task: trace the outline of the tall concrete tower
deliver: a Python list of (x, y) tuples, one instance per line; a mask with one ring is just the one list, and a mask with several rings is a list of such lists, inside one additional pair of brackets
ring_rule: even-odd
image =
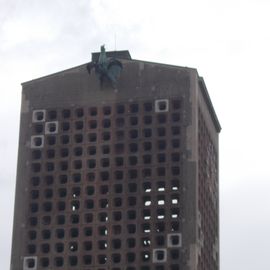
[[(219, 270), (219, 209), (218, 176), (218, 135), (221, 129), (204, 82), (195, 69), (135, 60), (131, 59), (128, 51), (108, 52), (107, 57), (116, 57), (122, 64), (121, 73), (117, 83), (102, 82), (102, 74), (93, 72), (89, 76), (85, 64), (41, 78), (23, 83), (19, 148), (14, 223), (11, 270), (41, 270), (45, 269), (74, 270)], [(100, 56), (95, 52), (92, 56), (94, 63)]]

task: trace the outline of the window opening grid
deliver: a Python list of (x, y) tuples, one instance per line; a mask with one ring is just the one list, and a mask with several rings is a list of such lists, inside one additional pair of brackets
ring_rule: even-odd
[[(57, 222), (52, 219), (50, 225), (42, 224), (43, 228), (51, 228), (55, 226), (74, 226), (73, 230), (64, 230), (64, 234), (70, 239), (80, 237), (81, 233), (90, 236), (96, 228), (93, 222), (99, 222), (97, 214), (105, 213), (102, 218), (109, 228), (101, 237), (107, 237), (111, 230), (116, 236), (119, 230), (128, 231), (128, 235), (134, 235), (134, 230), (138, 230), (137, 221), (134, 225), (133, 221), (140, 217), (142, 210), (146, 208), (137, 196), (142, 188), (139, 184), (135, 187), (138, 178), (152, 178), (161, 179), (169, 176), (173, 178), (171, 174), (172, 168), (166, 165), (157, 170), (154, 168), (161, 163), (168, 162), (172, 159), (172, 151), (170, 147), (163, 149), (157, 149), (156, 153), (150, 154), (146, 152), (156, 147), (157, 141), (150, 133), (156, 133), (156, 126), (162, 126), (161, 138), (164, 133), (164, 121), (157, 118), (150, 105), (146, 106), (147, 110), (141, 116), (134, 116), (139, 112), (145, 107), (140, 103), (138, 107), (134, 106), (134, 111), (130, 111), (127, 105), (114, 112), (113, 106), (109, 106), (105, 109), (82, 109), (57, 112), (57, 116), (63, 114), (63, 122), (67, 128), (61, 131), (62, 121), (59, 125), (59, 134), (51, 136), (52, 140), (51, 145), (45, 141), (45, 147), (41, 152), (40, 158), (38, 153), (33, 154), (36, 160), (41, 160), (41, 171), (33, 172), (32, 182), (40, 193), (44, 186), (67, 185), (66, 191), (62, 188), (53, 188), (51, 192), (47, 190), (46, 196), (33, 192), (31, 200), (59, 200), (56, 205), (52, 204), (52, 208), (61, 209), (66, 208), (70, 212), (59, 215)], [(116, 138), (113, 131), (122, 131), (121, 127), (117, 127), (110, 118), (114, 113), (122, 117), (124, 111), (129, 113), (123, 117), (128, 125), (124, 136), (129, 136), (124, 143)], [(83, 215), (85, 210), (96, 209), (94, 204), (91, 209), (90, 196), (106, 196), (110, 196), (108, 204), (104, 204), (101, 210)], [(64, 258), (63, 263), (73, 267), (79, 263), (91, 264), (92, 258), (79, 259), (75, 257)], [(169, 227), (152, 218), (152, 211), (150, 225), (155, 235)], [(128, 255), (119, 254), (121, 258), (119, 262), (119, 255), (115, 254), (111, 257), (106, 253), (107, 258), (105, 264), (113, 259), (116, 264), (124, 259), (129, 258), (132, 263), (132, 252)], [(120, 169), (116, 168), (107, 170), (115, 159), (122, 157), (128, 153), (128, 158), (124, 158), (123, 165)], [(104, 112), (102, 120), (97, 119), (97, 126), (89, 129), (87, 112), (94, 118)], [(131, 249), (140, 244), (137, 236), (129, 241), (123, 245)], [(163, 187), (153, 187), (150, 192), (157, 202), (157, 194), (161, 192)], [(99, 178), (104, 179), (103, 194), (99, 194), (97, 182)], [(61, 259), (56, 260), (48, 256), (50, 265), (62, 264)], [(55, 175), (55, 170), (47, 170), (51, 167), (62, 168), (63, 173)], [(80, 242), (73, 242), (70, 252), (78, 252), (76, 246)], [(151, 123), (144, 123), (143, 115), (151, 116)], [(76, 190), (70, 194), (70, 190), (77, 185), (81, 187), (79, 194)], [(50, 239), (62, 239), (48, 233), (44, 235)], [(126, 214), (121, 211), (116, 211), (118, 207), (127, 207)], [(170, 136), (170, 126), (165, 128), (165, 136)], [(45, 183), (43, 174), (52, 175)], [(45, 204), (45, 209), (51, 213), (49, 203)], [(84, 230), (79, 230), (76, 224), (83, 224)], [(95, 243), (91, 243), (91, 251), (97, 247)], [(81, 178), (86, 179), (89, 174), (89, 178), (84, 185)], [(128, 177), (128, 183), (122, 184), (122, 180)], [(112, 180), (106, 191), (106, 181)], [(39, 213), (33, 215), (41, 222)], [(113, 224), (119, 224), (119, 228), (112, 229)], [(154, 247), (157, 240), (153, 238), (151, 242)], [(143, 255), (146, 262), (148, 259), (147, 252)], [(60, 243), (56, 248), (64, 250), (68, 247), (61, 248)], [(127, 228), (122, 224), (127, 222), (130, 226)], [(122, 185), (114, 188), (112, 183)], [(40, 229), (35, 229), (36, 234), (40, 234)], [(113, 146), (112, 140), (116, 143), (121, 145)], [(57, 235), (61, 238), (61, 229)], [(49, 158), (51, 166), (47, 166)], [(103, 172), (103, 177), (97, 175)], [(47, 262), (44, 257), (44, 266)], [(161, 156), (162, 151), (167, 152)], [(38, 205), (44, 209), (43, 204)], [(178, 163), (180, 158), (175, 158)], [(101, 212), (104, 207), (106, 212)], [(90, 226), (87, 231), (86, 225)], [(142, 233), (147, 234), (148, 230)], [(91, 160), (91, 156), (96, 157)], [(132, 169), (133, 165), (137, 169)], [(110, 175), (106, 178), (106, 173)], [(75, 154), (76, 158), (72, 159)], [(135, 225), (136, 229), (131, 226)], [(83, 190), (85, 186), (87, 190)], [(179, 192), (179, 189), (174, 191)]]

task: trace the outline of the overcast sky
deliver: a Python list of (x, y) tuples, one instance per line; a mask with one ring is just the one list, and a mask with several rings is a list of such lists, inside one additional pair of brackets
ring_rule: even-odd
[(200, 75), (204, 78), (223, 129), (220, 135), (220, 202), (221, 270), (240, 270), (269, 269), (270, 215), (270, 172), (269, 168), (270, 134), (269, 120), (270, 112), (269, 77), (270, 47), (270, 1), (264, 0), (176, 0), (158, 1), (146, 0), (142, 1), (114, 0), (0, 0), (0, 85), (1, 89), (0, 108), (0, 151), (1, 155), (0, 170), (1, 191), (0, 202), (0, 253), (1, 269), (9, 269), (14, 198), (17, 155), (21, 90), (20, 83), (90, 61), (91, 52), (98, 51), (101, 44), (105, 44), (107, 50), (115, 50), (128, 49), (133, 58), (197, 68)]

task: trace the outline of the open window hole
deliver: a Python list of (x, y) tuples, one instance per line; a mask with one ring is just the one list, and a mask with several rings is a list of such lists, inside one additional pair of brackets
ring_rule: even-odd
[(136, 253), (130, 252), (128, 252), (126, 256), (127, 262), (129, 263), (133, 263), (136, 259)]
[(168, 247), (181, 247), (182, 245), (182, 237), (181, 233), (170, 233), (169, 235), (168, 233), (167, 239), (167, 243)]
[(151, 245), (151, 241), (149, 237), (146, 237), (142, 238), (142, 246), (145, 247), (150, 247)]
[(135, 220), (137, 215), (135, 210), (130, 210), (128, 211), (127, 212), (127, 218), (130, 220)]
[(115, 144), (115, 148), (114, 146), (115, 150), (115, 154), (120, 154), (124, 153), (124, 144), (123, 143), (122, 143)]
[(109, 106), (104, 106), (103, 109), (103, 114), (106, 115), (110, 115), (111, 113), (111, 107)]
[(115, 123), (116, 127), (119, 128), (124, 127), (125, 123), (125, 119), (121, 117), (122, 118), (118, 117), (120, 118), (116, 118)]
[(32, 153), (32, 159), (40, 159), (42, 155), (42, 152), (39, 150), (33, 150)]
[(46, 175), (44, 181), (45, 179), (45, 184), (49, 186), (53, 184), (54, 182), (54, 177), (51, 175)]
[(92, 120), (90, 121), (89, 122), (89, 128), (92, 129), (96, 129), (97, 127), (97, 120)]
[(138, 113), (139, 109), (139, 105), (136, 103), (132, 103), (134, 104), (130, 104), (129, 109), (130, 113)]
[(101, 264), (106, 264), (107, 260), (107, 256), (105, 255), (98, 255), (98, 263)]
[(70, 231), (70, 237), (75, 238), (79, 236), (79, 232), (78, 228), (71, 228)]
[(42, 239), (47, 240), (51, 238), (51, 231), (49, 230), (43, 230), (41, 233)]
[(140, 226), (142, 227), (142, 232), (145, 233), (151, 233), (151, 228), (149, 223), (144, 223)]
[(43, 124), (41, 123), (37, 123), (33, 125), (33, 129), (36, 134), (39, 134), (43, 132)]
[(77, 242), (70, 242), (68, 246), (68, 247), (71, 252), (74, 252), (78, 250), (78, 246)]
[(96, 153), (96, 147), (95, 146), (92, 146), (88, 147), (88, 154), (91, 155), (95, 155)]
[(84, 250), (88, 251), (92, 250), (92, 242), (90, 241), (85, 241), (83, 244)]
[(37, 173), (41, 171), (41, 164), (39, 163), (32, 163), (31, 166), (31, 171), (35, 173)]
[(104, 141), (106, 141), (110, 140), (111, 136), (110, 132), (103, 132), (102, 137)]
[(72, 266), (76, 266), (78, 264), (78, 260), (77, 256), (69, 256), (68, 260), (69, 258), (69, 264)]
[(131, 126), (135, 126), (138, 125), (138, 117), (137, 117), (133, 116), (135, 117), (130, 117), (130, 124)]
[(34, 110), (32, 116), (32, 122), (43, 122), (45, 121), (45, 117), (46, 111), (44, 110)]
[(121, 104), (117, 105), (116, 106), (116, 112), (119, 114), (123, 114), (125, 111), (125, 106)]
[(143, 200), (144, 206), (150, 206), (152, 204), (151, 197), (150, 196), (147, 196), (143, 197)]
[(146, 220), (150, 220), (151, 218), (151, 213), (150, 209), (144, 209), (143, 212), (143, 219)]
[(104, 194), (102, 195), (106, 194), (109, 194), (109, 189), (108, 185), (101, 185), (100, 188), (100, 194)]
[(82, 143), (83, 141), (83, 134), (75, 134), (74, 137), (74, 141), (77, 143)]
[(93, 214), (91, 213), (87, 213), (84, 215), (84, 219), (86, 223), (89, 223), (93, 222)]
[(55, 120), (57, 117), (57, 111), (55, 110), (52, 110), (48, 111), (48, 116), (49, 120)]
[(181, 115), (178, 113), (173, 113), (171, 116), (172, 122), (180, 122), (181, 118)]
[(39, 135), (37, 136), (31, 136), (31, 148), (42, 148), (44, 145), (44, 137), (43, 135)]
[(181, 101), (180, 99), (174, 99), (176, 100), (172, 100), (172, 106), (173, 110), (177, 110), (181, 109), (181, 104), (182, 106)]
[(179, 208), (172, 208), (171, 211), (171, 218), (174, 219), (178, 219), (180, 216), (180, 212)]
[(100, 213), (99, 213), (98, 217), (100, 222), (108, 222), (109, 218), (108, 219), (108, 214), (106, 212), (102, 212)]
[(82, 161), (80, 160), (74, 160), (73, 164), (73, 168), (78, 170), (82, 168)]
[(58, 131), (58, 121), (54, 121), (56, 122), (46, 122), (45, 125), (45, 134), (56, 134)]
[(160, 246), (164, 246), (165, 244), (165, 239), (163, 235), (159, 235), (157, 236), (156, 236), (155, 240), (157, 245)]
[(163, 195), (158, 195), (157, 198), (157, 204), (160, 205), (165, 205), (165, 196)]
[(62, 253), (64, 251), (64, 247), (63, 243), (56, 243), (55, 246), (55, 251), (58, 253)]
[(114, 221), (118, 221), (122, 220), (122, 213), (118, 211), (117, 212), (113, 212), (113, 217)]
[(62, 130), (65, 131), (69, 131), (70, 129), (70, 123), (68, 122), (63, 122), (62, 125)]
[(83, 258), (83, 263), (86, 265), (90, 265), (92, 262), (92, 256), (90, 255), (84, 255)]
[(144, 151), (150, 151), (152, 148), (152, 143), (150, 142), (145, 142), (144, 141), (143, 146)]
[(147, 112), (151, 112), (153, 108), (153, 106), (151, 102), (148, 102), (144, 103), (144, 111)]
[(102, 153), (105, 154), (109, 154), (110, 152), (110, 146), (108, 145), (103, 145), (102, 148)]
[(127, 226), (127, 230), (129, 234), (133, 234), (136, 233), (136, 224), (128, 224)]
[(84, 230), (84, 235), (88, 237), (88, 236), (92, 236), (93, 232), (91, 227), (86, 227)]
[(68, 109), (64, 109), (62, 112), (62, 117), (65, 119), (70, 118), (71, 114), (71, 111)]
[(160, 124), (165, 124), (167, 121), (167, 115), (163, 114), (158, 114), (157, 117), (157, 122)]
[(123, 166), (124, 162), (124, 158), (122, 157), (116, 157), (115, 160), (115, 165), (118, 166)]
[(98, 230), (99, 232), (100, 237), (101, 236), (105, 236), (108, 235), (108, 231), (107, 227), (103, 226), (101, 226), (101, 228), (100, 226)]
[(90, 199), (89, 199), (85, 201), (85, 208), (88, 209), (93, 209), (94, 207), (94, 201)]
[(50, 136), (49, 134), (46, 139), (47, 144), (51, 146), (56, 144), (56, 137), (52, 135)]
[(87, 174), (87, 179), (89, 182), (93, 182), (95, 179), (95, 173), (93, 172)]
[(77, 211), (78, 211), (80, 207), (80, 202), (78, 201), (72, 201), (71, 204), (71, 211), (74, 211), (72, 212)]
[(82, 121), (76, 121), (75, 124), (75, 129), (78, 130), (82, 130), (84, 127), (84, 122)]
[(65, 233), (64, 229), (56, 229), (55, 234), (56, 234), (56, 238), (61, 239), (63, 239), (65, 235)]
[(167, 258), (167, 250), (165, 249), (154, 249), (153, 252), (153, 261), (154, 263), (161, 262), (166, 262)]
[(23, 270), (33, 269), (31, 270), (33, 270), (37, 268), (37, 257), (33, 256), (35, 257), (24, 257), (23, 266)]
[(127, 246), (130, 248), (134, 248), (136, 245), (136, 239), (134, 238), (128, 238), (127, 241)]
[(110, 175), (108, 171), (101, 171), (100, 174), (100, 179), (103, 181), (108, 181), (110, 177)]
[(165, 209), (157, 209), (157, 218), (158, 220), (162, 220), (165, 219)]
[(46, 254), (47, 253), (51, 252), (50, 251), (50, 245), (46, 243), (45, 243), (41, 245), (41, 251)]
[(130, 130), (129, 134), (131, 139), (134, 139), (138, 138), (138, 130)]
[(158, 192), (164, 192), (165, 190), (166, 185), (164, 181), (161, 181), (157, 182), (157, 188)]
[(122, 245), (122, 243), (120, 239), (113, 239), (112, 241), (112, 245), (113, 249), (120, 249)]
[(156, 100), (155, 103), (155, 112), (167, 112), (169, 109), (169, 101), (166, 99), (162, 99), (160, 100)]
[(159, 223), (157, 223), (156, 226), (156, 232), (164, 232), (165, 230), (165, 223), (161, 222)]
[(95, 107), (91, 107), (89, 110), (90, 117), (91, 116), (96, 116), (98, 112), (97, 108)]
[(68, 135), (62, 135), (60, 138), (62, 144), (68, 144), (70, 141), (70, 139)]
[(58, 215), (56, 218), (56, 223), (59, 225), (64, 225), (65, 223), (65, 216), (63, 215)]
[(144, 129), (143, 131), (143, 134), (145, 138), (150, 138), (152, 135), (152, 130), (147, 128), (148, 129)]
[(150, 252), (148, 251), (143, 251), (141, 254), (141, 258), (143, 262), (151, 261), (150, 260)]
[(116, 235), (117, 235), (121, 234), (122, 230), (122, 227), (119, 225), (113, 225), (112, 230), (113, 230), (113, 234)]
[(134, 193), (137, 192), (137, 184), (135, 183), (129, 183), (128, 186), (128, 190), (130, 193)]
[(30, 226), (35, 227), (33, 226), (37, 226), (38, 222), (37, 218), (35, 217), (31, 217), (30, 216), (29, 221)]
[(179, 251), (178, 249), (172, 249), (170, 252), (171, 259), (174, 260), (179, 259), (180, 256)]
[(60, 170), (63, 171), (67, 171), (68, 169), (68, 162), (66, 161), (61, 161), (59, 165)]
[(95, 190), (94, 186), (89, 186), (87, 187), (86, 188), (86, 192), (87, 196), (91, 196), (94, 195), (95, 191)]
[(104, 119), (102, 123), (103, 124), (103, 128), (110, 128), (111, 126), (111, 120), (109, 119)]
[(83, 117), (84, 116), (84, 112), (83, 108), (77, 108), (75, 111), (75, 115), (79, 118)]
[(103, 160), (102, 158), (100, 162), (102, 167), (109, 167), (110, 165), (110, 159), (108, 158), (103, 158)]
[(178, 126), (173, 126), (171, 129), (172, 134), (173, 136), (180, 135), (181, 131), (181, 128)]
[(143, 188), (144, 192), (148, 193), (152, 191), (151, 186), (151, 182), (145, 182), (141, 185), (143, 185)]
[(136, 206), (137, 200), (137, 198), (135, 197), (128, 197), (128, 205), (131, 206)]
[(138, 144), (136, 143), (133, 143), (129, 144), (129, 151), (132, 153), (134, 153), (138, 151)]
[(138, 171), (134, 169), (133, 170), (129, 170), (128, 173), (130, 179), (136, 179), (138, 176)]

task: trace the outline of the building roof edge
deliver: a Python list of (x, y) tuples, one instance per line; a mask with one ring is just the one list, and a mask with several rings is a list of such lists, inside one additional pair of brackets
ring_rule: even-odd
[(220, 133), (221, 129), (221, 125), (220, 124), (217, 116), (215, 111), (209, 94), (205, 83), (203, 77), (199, 76), (199, 80), (198, 81), (201, 92), (207, 105), (213, 122), (217, 132)]
[[(40, 77), (27, 81), (21, 83), (22, 86), (24, 86), (30, 83), (34, 82), (38, 80), (44, 79), (66, 72), (70, 71), (77, 68), (80, 68), (87, 65), (87, 63), (86, 63), (84, 64), (83, 64), (66, 69), (56, 72)], [(141, 60), (136, 59), (120, 58), (121, 60), (135, 62), (141, 62), (149, 64), (158, 65), (159, 65), (176, 68), (193, 70), (197, 72), (197, 69), (193, 68), (180, 66), (168, 64), (163, 63), (153, 62)], [(125, 52), (127, 51), (122, 51)], [(122, 52), (121, 50), (120, 52)], [(96, 54), (95, 52), (94, 54)]]

